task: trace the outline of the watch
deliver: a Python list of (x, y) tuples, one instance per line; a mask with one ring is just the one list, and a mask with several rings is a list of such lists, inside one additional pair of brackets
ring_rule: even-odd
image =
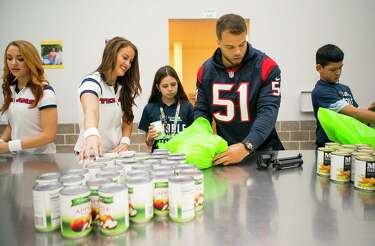
[(243, 143), (246, 149), (250, 151), (251, 152), (255, 151), (254, 150), (252, 143), (248, 142), (244, 142), (246, 143)]

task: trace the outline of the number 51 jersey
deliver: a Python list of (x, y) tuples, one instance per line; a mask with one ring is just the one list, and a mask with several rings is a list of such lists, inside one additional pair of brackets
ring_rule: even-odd
[(240, 66), (233, 68), (225, 68), (222, 61), (222, 54), (220, 49), (217, 49), (212, 57), (207, 60), (199, 69), (197, 77), (197, 93), (196, 103), (194, 109), (194, 118), (200, 117), (204, 117), (210, 121), (215, 120), (217, 128), (217, 133), (231, 144), (242, 142), (251, 142), (255, 150), (274, 150), (283, 149), (282, 145), (276, 133), (275, 126), (281, 99), (280, 86), (281, 80), (279, 67), (273, 60), (260, 51), (253, 48), (248, 43), (248, 47)]

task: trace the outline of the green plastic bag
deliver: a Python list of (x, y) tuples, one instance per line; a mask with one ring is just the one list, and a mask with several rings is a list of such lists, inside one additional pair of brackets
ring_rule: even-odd
[(318, 118), (320, 123), (328, 137), (332, 141), (337, 142), (343, 144), (368, 144), (375, 147), (375, 129), (369, 127), (365, 124), (354, 118), (347, 116), (343, 114), (337, 113), (331, 110), (323, 108), (319, 108), (318, 113)]
[(181, 132), (174, 136), (172, 139), (165, 143), (158, 143), (158, 148), (164, 148), (168, 149), (171, 153), (182, 153), (186, 154), (186, 159), (187, 163), (194, 164), (197, 168), (201, 169), (210, 168), (212, 165), (212, 160), (214, 156), (227, 150), (228, 146), (227, 142), (221, 137), (217, 135), (214, 135), (210, 124), (208, 120), (202, 117), (198, 117), (190, 126), (186, 128)]

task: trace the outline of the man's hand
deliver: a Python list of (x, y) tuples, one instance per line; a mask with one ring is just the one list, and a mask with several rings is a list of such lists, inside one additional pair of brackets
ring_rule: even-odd
[(8, 147), (8, 143), (2, 142), (0, 142), (0, 153), (5, 153), (9, 152)]
[(213, 160), (215, 166), (216, 165), (220, 164), (227, 165), (236, 164), (242, 161), (250, 152), (249, 150), (245, 148), (244, 144), (240, 143), (239, 143), (234, 144), (229, 146), (227, 151), (219, 154), (215, 156)]

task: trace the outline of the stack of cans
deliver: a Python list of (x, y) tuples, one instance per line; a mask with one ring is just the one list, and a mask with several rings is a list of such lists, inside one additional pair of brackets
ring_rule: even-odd
[(318, 148), (317, 155), (317, 167), (316, 171), (318, 175), (329, 178), (331, 181), (341, 183), (347, 183), (352, 182), (356, 189), (370, 191), (375, 191), (375, 148), (372, 147), (366, 144), (355, 144), (351, 145), (349, 144), (327, 143), (325, 147)]
[(108, 153), (97, 159), (84, 164), (84, 168), (71, 169), (63, 172), (45, 173), (38, 176), (33, 189), (35, 227), (38, 231), (47, 232), (60, 229), (63, 236), (69, 238), (79, 238), (89, 235), (92, 230), (99, 230), (102, 234), (110, 236), (120, 234), (128, 230), (130, 223), (144, 223), (150, 221), (155, 216), (169, 217), (172, 221), (183, 222), (193, 220), (196, 214), (203, 209), (204, 201), (204, 174), (193, 165), (186, 163), (186, 156), (182, 154), (170, 154), (166, 149), (157, 149), (152, 153), (128, 151), (119, 153)]

